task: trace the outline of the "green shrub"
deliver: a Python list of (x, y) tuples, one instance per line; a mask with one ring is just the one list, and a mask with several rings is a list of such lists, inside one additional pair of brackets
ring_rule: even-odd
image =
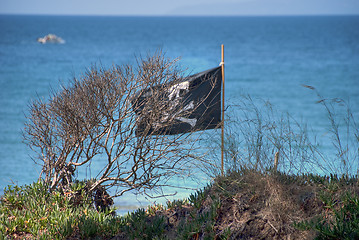
[(303, 221), (294, 225), (301, 230), (315, 230), (319, 235), (315, 238), (319, 240), (324, 239), (359, 239), (359, 196), (354, 193), (345, 192), (341, 197), (341, 202), (335, 200), (332, 194), (329, 193), (323, 194), (320, 197), (324, 204), (324, 208), (328, 209), (326, 215), (322, 214), (309, 221)]
[(70, 190), (66, 193), (55, 190), (49, 193), (47, 185), (40, 181), (30, 185), (20, 186), (8, 186), (5, 190), (0, 202), (0, 229), (1, 239), (16, 234), (25, 234), (37, 239), (64, 239), (78, 232), (84, 238), (95, 236), (99, 233), (105, 235), (109, 232), (113, 233), (115, 231), (110, 229), (108, 223), (114, 219), (110, 211), (106, 213), (96, 211), (85, 193), (80, 192), (81, 204), (73, 204), (73, 197), (78, 191), (74, 192)]
[(134, 212), (130, 213), (125, 217), (126, 225), (124, 231), (128, 234), (131, 239), (153, 239), (156, 237), (160, 237), (164, 231), (165, 225), (165, 221), (164, 217), (160, 216), (155, 216), (149, 217), (148, 213), (142, 208)]

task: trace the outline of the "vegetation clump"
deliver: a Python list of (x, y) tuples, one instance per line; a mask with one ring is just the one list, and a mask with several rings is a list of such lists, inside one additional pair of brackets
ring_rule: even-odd
[(71, 236), (77, 236), (80, 238), (90, 238), (94, 236), (110, 236), (120, 223), (116, 221), (112, 216), (113, 210), (108, 209), (107, 211), (103, 212), (95, 210), (94, 200), (91, 196), (87, 195), (85, 191), (80, 190), (86, 183), (73, 184), (66, 192), (55, 190), (50, 192), (47, 185), (40, 181), (30, 185), (20, 186), (9, 186), (5, 189), (4, 196), (1, 197), (0, 208), (0, 238), (10, 237), (16, 239), (26, 239), (30, 238), (43, 239), (65, 239)]
[[(49, 191), (42, 181), (21, 187), (16, 186), (8, 187), (1, 199), (0, 208), (0, 238), (5, 239), (290, 239), (355, 239), (359, 237), (359, 186), (357, 177), (339, 176), (320, 176), (311, 174), (293, 175), (284, 174), (274, 171), (261, 172), (251, 169), (241, 169), (216, 178), (214, 182), (203, 189), (191, 194), (187, 199), (167, 202), (166, 206), (160, 205), (149, 206), (145, 209), (139, 209), (124, 216), (116, 216), (113, 208), (102, 211), (94, 206), (94, 199), (88, 196), (83, 192), (75, 194), (79, 186), (74, 184), (69, 192)], [(76, 194), (78, 201), (73, 201)]]

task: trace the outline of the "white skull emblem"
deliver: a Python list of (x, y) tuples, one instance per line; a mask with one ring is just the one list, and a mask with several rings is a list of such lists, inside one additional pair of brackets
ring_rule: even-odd
[[(168, 91), (169, 95), (168, 96), (170, 104), (170, 110), (172, 110), (177, 106), (180, 104), (184, 94), (188, 93), (189, 91), (189, 83), (190, 82), (186, 81), (174, 85), (170, 87)], [(189, 124), (193, 127), (196, 125), (197, 119), (195, 118), (191, 119), (191, 118), (180, 117), (177, 115), (179, 115), (185, 111), (191, 110), (195, 108), (193, 100), (187, 104), (188, 105), (183, 106), (180, 110), (174, 113), (173, 113), (171, 117), (180, 121), (185, 122)], [(170, 114), (166, 113), (164, 115), (163, 122), (168, 121), (169, 117), (170, 119)]]

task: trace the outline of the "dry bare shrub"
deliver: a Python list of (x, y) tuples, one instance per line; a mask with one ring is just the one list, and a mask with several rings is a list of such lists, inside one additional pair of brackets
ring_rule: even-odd
[[(109, 69), (93, 67), (87, 71), (85, 75), (79, 78), (74, 78), (69, 85), (52, 94), (47, 102), (39, 99), (31, 103), (29, 116), (24, 128), (24, 138), (26, 142), (37, 154), (37, 160), (43, 167), (40, 177), (49, 184), (51, 189), (67, 185), (72, 182), (77, 170), (91, 168), (92, 178), (88, 191), (93, 193), (100, 185), (106, 188), (116, 187), (113, 197), (120, 196), (128, 191), (134, 190), (138, 193), (152, 194), (154, 190), (160, 190), (162, 186), (167, 186), (170, 178), (175, 175), (187, 176), (193, 171), (193, 167), (199, 159), (195, 152), (198, 147), (196, 140), (201, 137), (200, 133), (189, 132), (172, 135), (157, 135), (153, 127), (164, 118), (170, 126), (176, 119), (171, 119), (168, 114), (174, 111), (172, 104), (167, 104), (163, 92), (173, 92), (173, 83), (182, 80), (184, 76), (177, 66), (177, 60), (167, 59), (160, 53), (143, 59), (139, 59), (135, 68), (129, 65), (121, 66), (114, 66)], [(136, 128), (146, 120), (144, 133), (136, 134)], [(192, 110), (188, 109), (178, 117), (185, 117), (195, 110), (197, 106), (193, 106)], [(145, 104), (136, 96), (147, 95)], [(177, 102), (176, 109), (186, 107)], [(101, 167), (90, 168), (95, 164)]]

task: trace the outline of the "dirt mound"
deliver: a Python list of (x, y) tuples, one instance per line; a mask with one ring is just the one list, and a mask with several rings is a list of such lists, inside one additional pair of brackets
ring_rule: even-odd
[(254, 172), (250, 172), (245, 175), (233, 176), (223, 181), (219, 180), (214, 186), (214, 192), (218, 189), (226, 189), (227, 192), (235, 195), (225, 197), (221, 195), (222, 201), (222, 205), (219, 211), (219, 215), (217, 224), (220, 231), (229, 227), (232, 233), (231, 238), (236, 239), (304, 239), (313, 238), (313, 234), (309, 232), (300, 232), (293, 227), (293, 223), (310, 218), (312, 214), (316, 212), (315, 208), (320, 208), (320, 203), (315, 197), (315, 193), (308, 188), (304, 189), (292, 184), (284, 184), (275, 177), (268, 175), (262, 175)]
[[(165, 235), (171, 239), (287, 239), (313, 239), (317, 234), (313, 231), (296, 229), (294, 224), (299, 222), (308, 221), (326, 211), (321, 195), (329, 191), (324, 181), (329, 182), (328, 179), (314, 178), (310, 175), (304, 176), (290, 176), (278, 173), (265, 174), (252, 171), (233, 172), (228, 176), (216, 179), (213, 185), (202, 193), (203, 197), (197, 196), (200, 205), (196, 202), (159, 211), (155, 214), (165, 217), (167, 223)], [(348, 190), (359, 190), (357, 185), (345, 184), (336, 189), (336, 194)], [(191, 226), (190, 234), (181, 235), (184, 223)], [(209, 223), (214, 234), (210, 235), (206, 230)], [(202, 217), (207, 215), (207, 220), (200, 222)], [(196, 228), (196, 224), (201, 226)]]

